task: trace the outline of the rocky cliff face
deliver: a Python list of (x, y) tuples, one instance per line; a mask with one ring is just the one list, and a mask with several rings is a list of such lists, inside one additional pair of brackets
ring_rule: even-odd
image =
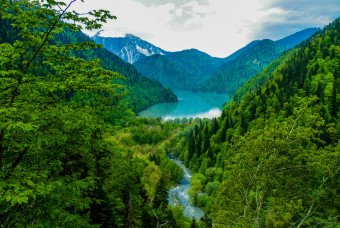
[(154, 54), (166, 55), (168, 52), (162, 49), (157, 47), (150, 43), (141, 39), (140, 38), (130, 34), (109, 34), (111, 33), (101, 31), (96, 34), (92, 39), (99, 44), (103, 44), (106, 49), (122, 58), (123, 60), (132, 64), (137, 61)]

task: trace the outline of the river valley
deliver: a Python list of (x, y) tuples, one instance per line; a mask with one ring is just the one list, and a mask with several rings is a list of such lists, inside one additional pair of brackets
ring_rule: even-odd
[(169, 201), (170, 205), (175, 206), (183, 206), (184, 208), (184, 215), (190, 217), (194, 217), (198, 220), (202, 217), (204, 216), (205, 212), (201, 209), (200, 208), (195, 206), (191, 203), (190, 202), (188, 192), (190, 188), (190, 180), (192, 176), (191, 172), (180, 160), (176, 159), (171, 159), (184, 170), (183, 175), (183, 176), (181, 180), (180, 181), (180, 185), (170, 189), (169, 192)]

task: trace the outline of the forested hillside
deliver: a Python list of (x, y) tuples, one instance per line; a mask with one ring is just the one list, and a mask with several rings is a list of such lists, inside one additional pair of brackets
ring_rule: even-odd
[[(73, 54), (77, 57), (83, 58), (87, 60), (100, 59), (101, 61), (101, 66), (105, 69), (120, 73), (126, 79), (115, 82), (112, 83), (118, 83), (126, 86), (125, 90), (129, 92), (124, 100), (123, 106), (128, 107), (137, 113), (151, 105), (158, 103), (169, 102), (173, 102), (177, 101), (176, 95), (172, 91), (167, 88), (164, 88), (158, 81), (150, 79), (141, 75), (131, 64), (125, 62), (117, 56), (103, 48), (96, 48), (91, 50), (81, 51), (74, 51)], [(77, 32), (66, 29), (61, 33), (56, 35), (54, 42), (68, 44), (79, 42), (91, 42), (90, 38), (81, 32)], [(7, 42), (12, 44), (18, 38), (17, 31), (13, 29), (9, 22), (1, 18), (0, 21), (0, 42), (3, 43)]]
[(338, 227), (340, 206), (339, 190), (340, 170), (340, 109), (340, 22), (337, 18), (333, 23), (326, 27), (318, 34), (297, 48), (285, 54), (260, 74), (265, 75), (270, 73), (264, 85), (250, 91), (240, 99), (234, 100), (226, 105), (221, 116), (217, 119), (213, 119), (210, 124), (198, 123), (188, 139), (188, 143), (175, 153), (195, 172), (192, 181), (192, 186), (189, 192), (194, 202), (206, 211), (215, 227)]
[(191, 90), (209, 78), (212, 71), (225, 62), (225, 60), (221, 58), (216, 58), (195, 49), (191, 49), (178, 52), (174, 52), (167, 55), (150, 56), (133, 64), (139, 72), (146, 76), (160, 81), (165, 86), (175, 90)]
[(230, 93), (235, 90), (251, 77), (262, 70), (270, 63), (278, 57), (281, 53), (281, 48), (274, 43), (273, 41), (269, 40), (262, 40), (249, 49), (245, 52), (233, 60), (227, 62), (219, 67), (213, 72), (211, 74), (209, 80), (199, 86), (196, 90), (203, 92), (209, 92)]
[(262, 71), (251, 78), (238, 88), (236, 92), (234, 93), (233, 98), (234, 102), (238, 102), (245, 95), (249, 92), (254, 92), (258, 88), (264, 85), (267, 80), (272, 76), (274, 72), (280, 70), (285, 65), (287, 60), (291, 58), (293, 54), (294, 54), (302, 47), (307, 43), (320, 34), (321, 30), (318, 28), (311, 28), (299, 32), (280, 40), (274, 43), (282, 42), (278, 45), (286, 44), (286, 48), (296, 46), (296, 48), (283, 52), (280, 57), (276, 59), (272, 62)]
[(169, 60), (164, 56), (157, 54), (143, 59), (135, 63), (134, 62), (134, 66), (141, 74), (146, 75), (150, 78), (154, 79), (160, 82), (161, 84), (174, 90), (185, 90), (192, 87), (192, 81), (182, 72)]

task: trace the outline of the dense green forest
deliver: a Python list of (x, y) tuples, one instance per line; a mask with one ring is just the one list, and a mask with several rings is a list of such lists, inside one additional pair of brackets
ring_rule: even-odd
[[(53, 1), (20, 1), (0, 0), (1, 31), (0, 54), (0, 227), (223, 227), (339, 227), (340, 195), (339, 189), (340, 179), (340, 19), (336, 20), (298, 47), (283, 54), (253, 79), (244, 84), (233, 100), (225, 105), (219, 118), (162, 121), (162, 119), (132, 118), (137, 107), (131, 107), (131, 103), (144, 99), (137, 87), (159, 86), (166, 99), (171, 99), (171, 91), (161, 88), (159, 83), (140, 76), (133, 68), (102, 49), (80, 33), (81, 29), (100, 29), (102, 23), (115, 18), (107, 10), (91, 11), (92, 19), (68, 10), (70, 5)], [(184, 216), (182, 206), (172, 207), (167, 202), (167, 190), (176, 184), (182, 176), (182, 170), (168, 157), (178, 157), (194, 172), (189, 193), (193, 203), (205, 210), (206, 216), (199, 221)], [(156, 98), (152, 98), (149, 102), (157, 102)]]
[(174, 90), (191, 90), (193, 89), (205, 81), (210, 78), (210, 73), (222, 64), (227, 60), (220, 58), (216, 58), (195, 49), (191, 49), (178, 52), (173, 52), (166, 55), (152, 55), (133, 64), (140, 73), (147, 76), (147, 77), (155, 79), (161, 82), (164, 86), (169, 87)]
[[(340, 75), (340, 21), (337, 19), (300, 46), (284, 54), (258, 76), (248, 82), (254, 86), (249, 92), (249, 85), (245, 83), (246, 89), (239, 89), (246, 94), (241, 98), (236, 98), (225, 106), (222, 115), (208, 123), (198, 123), (188, 138), (188, 143), (175, 153), (195, 173), (191, 181), (192, 186), (189, 192), (194, 202), (205, 210), (216, 227), (338, 227), (340, 223), (339, 219), (340, 203), (339, 192), (340, 176), (340, 109)], [(262, 82), (255, 81), (262, 76), (267, 81), (261, 86)]]

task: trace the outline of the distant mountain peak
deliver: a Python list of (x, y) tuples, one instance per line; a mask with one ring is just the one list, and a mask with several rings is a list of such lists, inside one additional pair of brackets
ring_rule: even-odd
[(95, 42), (99, 44), (103, 44), (106, 49), (122, 58), (123, 60), (132, 64), (137, 61), (142, 59), (148, 56), (156, 54), (165, 55), (169, 53), (158, 47), (157, 47), (150, 43), (132, 34), (124, 33), (119, 33), (112, 31), (107, 31), (101, 30), (94, 36), (92, 38)]

